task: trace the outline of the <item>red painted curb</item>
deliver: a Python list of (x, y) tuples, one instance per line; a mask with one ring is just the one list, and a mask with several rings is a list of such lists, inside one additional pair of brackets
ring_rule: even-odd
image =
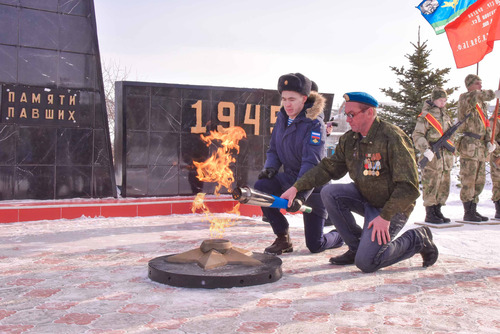
[[(118, 199), (114, 198), (100, 199), (83, 199), (40, 201), (6, 201), (0, 202), (0, 223), (7, 223), (46, 220), (67, 219), (74, 219), (82, 217), (139, 217), (178, 214), (192, 214), (191, 206), (195, 196), (182, 197), (128, 198)], [(238, 203), (229, 196), (219, 196), (207, 195), (204, 202), (212, 213), (223, 213), (231, 210)], [(261, 216), (262, 212), (259, 206), (240, 205), (241, 216)]]

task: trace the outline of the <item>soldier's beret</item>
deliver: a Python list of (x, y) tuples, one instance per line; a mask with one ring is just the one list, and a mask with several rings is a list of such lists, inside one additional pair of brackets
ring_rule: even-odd
[(374, 97), (367, 93), (363, 92), (351, 92), (349, 93), (345, 93), (344, 96), (343, 96), (346, 102), (357, 102), (366, 104), (374, 107), (378, 107), (378, 102)]
[(311, 80), (307, 78), (307, 77), (300, 73), (288, 73), (290, 74), (283, 75), (279, 78), (278, 85), (278, 91), (280, 94), (284, 91), (294, 91), (306, 96), (309, 96), (311, 89)]
[(465, 80), (465, 84), (467, 88), (471, 85), (477, 80), (481, 80), (479, 76), (472, 74), (470, 74), (466, 76)]
[(447, 94), (445, 90), (444, 89), (439, 87), (435, 87), (432, 92), (431, 95), (431, 100), (434, 101), (440, 98), (447, 98)]

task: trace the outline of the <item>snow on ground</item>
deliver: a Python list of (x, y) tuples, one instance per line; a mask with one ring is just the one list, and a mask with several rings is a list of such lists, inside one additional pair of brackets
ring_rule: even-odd
[[(432, 228), (434, 239), (441, 253), (470, 259), (474, 259), (490, 263), (500, 263), (500, 253), (498, 249), (497, 243), (500, 238), (500, 225), (473, 225), (468, 224), (459, 227), (436, 229), (438, 228)], [(464, 211), (460, 197), (459, 177), (458, 179), (459, 167), (458, 162), (452, 171), (452, 176), (450, 194), (449, 198), (446, 204), (442, 209), (443, 214), (453, 220), (462, 220)], [(491, 200), (492, 186), (488, 164), (487, 169), (486, 184), (484, 189), (480, 196), (480, 200), (478, 206), (478, 211), (482, 214), (491, 218), (495, 216), (495, 209), (494, 204)], [(420, 227), (414, 223), (424, 221), (425, 215), (425, 208), (422, 203), (421, 195), (417, 200), (415, 208), (402, 232), (408, 229)], [(301, 227), (303, 223), (301, 214), (288, 214), (287, 219), (292, 227)], [(125, 218), (107, 218), (105, 220), (108, 225), (112, 226), (115, 220), (118, 224)], [(83, 217), (71, 221), (75, 223), (86, 222), (90, 223), (91, 219)], [(347, 175), (342, 179), (334, 182), (339, 183), (347, 183), (352, 181)], [(363, 217), (355, 215), (359, 225), (363, 225)], [(226, 235), (231, 235), (231, 226), (226, 229)], [(193, 215), (184, 215), (187, 220), (189, 216), (198, 216), (198, 213)], [(334, 227), (325, 227), (325, 232), (330, 230)], [(261, 217), (256, 216), (252, 218), (260, 221)], [(272, 232), (269, 228), (270, 239)], [(269, 245), (261, 245), (264, 248)], [(26, 222), (19, 225), (28, 224)], [(137, 218), (129, 218), (133, 220)]]
[[(329, 257), (340, 255), (347, 246), (312, 255), (306, 248), (302, 231), (302, 214), (288, 214), (295, 251), (281, 256), (283, 275), (276, 283), (229, 289), (199, 289), (177, 288), (154, 282), (148, 278), (147, 263), (159, 256), (187, 251), (200, 246), (200, 241), (209, 237), (208, 223), (202, 214), (151, 217), (92, 218), (0, 224), (0, 333), (227, 333), (369, 333), (498, 333), (500, 253), (496, 249), (500, 234), (500, 225), (467, 225), (460, 227), (432, 230), (441, 255), (436, 264), (428, 268), (421, 268), (421, 256), (417, 255), (374, 273), (365, 274), (354, 266), (333, 266), (328, 263)], [(226, 229), (224, 236), (239, 248), (260, 252), (274, 240), (271, 228), (258, 217), (241, 217), (239, 223)], [(455, 174), (450, 198), (443, 212), (451, 218), (462, 219), (463, 211)], [(494, 215), (494, 206), (491, 200), (491, 181), (481, 195), (479, 211), (488, 216)], [(413, 222), (424, 221), (425, 211), (420, 197), (405, 229), (418, 227)], [(222, 217), (235, 215), (217, 214)], [(339, 182), (349, 182), (348, 178)]]

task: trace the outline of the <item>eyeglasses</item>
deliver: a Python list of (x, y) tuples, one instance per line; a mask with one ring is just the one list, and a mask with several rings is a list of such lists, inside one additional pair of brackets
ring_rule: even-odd
[(366, 112), (366, 111), (371, 108), (366, 108), (368, 109), (360, 110), (359, 112), (355, 113), (348, 113), (344, 111), (344, 115), (345, 114), (347, 118), (352, 120), (353, 118), (359, 114)]
[(353, 113), (345, 113), (345, 114), (348, 119), (352, 119), (359, 114), (365, 112), (363, 111), (359, 111), (361, 112)]

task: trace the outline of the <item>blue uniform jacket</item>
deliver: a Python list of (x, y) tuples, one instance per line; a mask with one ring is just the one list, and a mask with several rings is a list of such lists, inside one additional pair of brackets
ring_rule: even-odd
[(318, 164), (326, 155), (325, 144), (326, 132), (324, 122), (323, 110), (325, 102), (325, 98), (316, 92), (312, 92), (305, 104), (304, 108), (295, 119), (291, 125), (287, 127), (288, 117), (283, 107), (279, 111), (276, 123), (271, 136), (270, 146), (266, 154), (265, 168), (274, 168), (278, 171), (282, 165), (285, 175), (280, 176), (280, 181), (284, 182), (285, 189), (290, 186), (307, 171)]

